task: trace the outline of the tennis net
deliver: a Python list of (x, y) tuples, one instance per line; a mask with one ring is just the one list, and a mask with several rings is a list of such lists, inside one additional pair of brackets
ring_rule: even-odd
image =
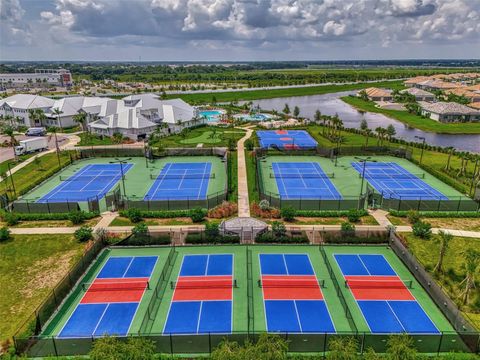
[(161, 180), (176, 179), (212, 179), (216, 178), (214, 173), (208, 174), (201, 173), (199, 174), (150, 174), (150, 179), (157, 180), (157, 179)]
[(316, 288), (325, 286), (325, 280), (321, 279), (263, 279), (263, 281), (258, 279), (258, 287), (263, 288)]
[(141, 290), (145, 290), (150, 289), (149, 281), (101, 281), (101, 282), (97, 281), (92, 283), (82, 283), (81, 287), (83, 291), (118, 291)]
[(270, 178), (275, 179), (282, 178), (303, 179), (307, 179), (311, 178), (315, 179), (326, 178), (334, 178), (336, 174), (332, 173), (281, 173), (270, 173)]
[(386, 280), (376, 279), (375, 280), (357, 279), (353, 280), (348, 278), (345, 282), (345, 286), (351, 289), (402, 289), (409, 288), (409, 289), (413, 288), (413, 280), (390, 279)]
[[(80, 182), (97, 181), (101, 182), (105, 181), (106, 182), (110, 182), (115, 179), (120, 180), (122, 175), (118, 174), (113, 174), (111, 175), (97, 175), (87, 176), (83, 175), (79, 176), (71, 175), (73, 176), (65, 176), (61, 175), (60, 177), (60, 181), (76, 181)], [(125, 180), (125, 175), (124, 178)]]
[[(424, 179), (425, 177), (425, 173), (414, 173), (406, 174), (402, 173), (398, 174), (394, 173), (390, 174), (382, 174), (368, 173), (369, 172), (365, 173), (365, 177), (373, 180), (380, 179), (390, 179), (394, 180), (401, 179), (418, 179), (416, 178)], [(359, 174), (359, 178), (362, 178), (362, 174), (360, 172)]]
[(188, 279), (190, 280), (171, 281), (170, 285), (172, 289), (195, 289), (216, 288), (236, 288), (238, 287), (236, 279), (229, 279), (207, 280), (198, 280)]

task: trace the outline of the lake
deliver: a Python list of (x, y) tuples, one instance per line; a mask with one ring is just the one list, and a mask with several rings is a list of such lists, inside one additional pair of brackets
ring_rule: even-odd
[(474, 152), (480, 153), (480, 135), (464, 135), (440, 134), (428, 132), (409, 127), (401, 122), (390, 118), (380, 114), (367, 112), (365, 113), (359, 111), (342, 101), (340, 97), (346, 96), (356, 93), (349, 91), (320, 95), (276, 98), (251, 101), (256, 105), (265, 110), (276, 110), (281, 112), (287, 102), (292, 112), (295, 106), (300, 107), (300, 116), (312, 119), (316, 110), (320, 110), (322, 114), (329, 115), (333, 115), (337, 114), (343, 122), (345, 127), (358, 129), (363, 118), (368, 122), (369, 128), (374, 129), (379, 126), (386, 127), (391, 124), (395, 127), (397, 133), (395, 137), (411, 141), (421, 142), (415, 136), (425, 137), (428, 144), (445, 147), (452, 146), (459, 150)]

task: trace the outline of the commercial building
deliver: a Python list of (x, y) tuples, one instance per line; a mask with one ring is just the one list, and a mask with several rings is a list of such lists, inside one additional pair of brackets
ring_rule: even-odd
[(71, 87), (73, 82), (70, 71), (63, 69), (36, 69), (34, 73), (4, 73), (0, 74), (0, 89), (3, 90), (11, 88), (32, 88), (56, 86), (57, 87)]

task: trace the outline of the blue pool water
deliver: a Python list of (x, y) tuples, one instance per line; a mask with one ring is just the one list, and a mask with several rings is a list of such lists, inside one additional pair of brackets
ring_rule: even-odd
[(258, 113), (254, 114), (242, 114), (236, 115), (236, 117), (246, 121), (264, 121), (269, 120), (273, 117), (271, 115), (262, 113)]
[(208, 122), (219, 122), (223, 113), (221, 110), (206, 110), (204, 111), (200, 111), (199, 114), (202, 117), (206, 118)]

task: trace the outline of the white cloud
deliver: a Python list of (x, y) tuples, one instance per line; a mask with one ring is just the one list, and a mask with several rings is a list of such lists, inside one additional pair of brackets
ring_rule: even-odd
[[(73, 47), (77, 44), (89, 44), (93, 46), (134, 47), (141, 43), (143, 47), (170, 49), (184, 49), (190, 53), (208, 48), (212, 49), (229, 49), (230, 53), (249, 53), (253, 51), (278, 51), (279, 58), (291, 50), (311, 54), (312, 49), (336, 46), (351, 51), (371, 48), (396, 49), (406, 44), (420, 44), (426, 48), (432, 47), (478, 43), (480, 38), (480, 0), (50, 0), (56, 5), (38, 13), (38, 20), (29, 26), (23, 19), (25, 10), (20, 6), (19, 0), (2, 0), (0, 11), (2, 18), (2, 45), (17, 43), (20, 33), (22, 38), (29, 39), (33, 36), (46, 42), (50, 41), (52, 46)], [(471, 46), (464, 46), (468, 51), (473, 50)], [(29, 2), (24, 2), (27, 12)]]

